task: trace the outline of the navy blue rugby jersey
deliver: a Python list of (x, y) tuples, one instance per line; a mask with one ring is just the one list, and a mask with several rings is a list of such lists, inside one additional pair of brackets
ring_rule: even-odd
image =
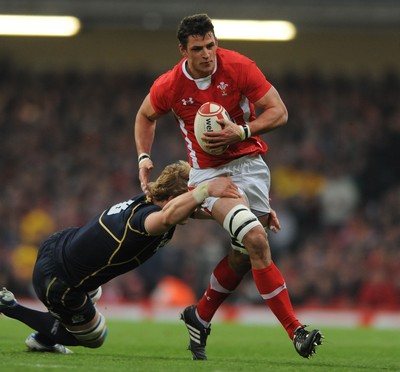
[(159, 206), (154, 205), (151, 201), (147, 200), (145, 194), (140, 194), (128, 200), (117, 204), (104, 211), (82, 227), (66, 229), (61, 235), (57, 242), (56, 255), (55, 255), (57, 270), (70, 285), (87, 291), (92, 290), (114, 278), (139, 266), (153, 255), (171, 239), (175, 230), (175, 226), (162, 235), (152, 236), (147, 233), (144, 226), (145, 219), (151, 213), (161, 210)]

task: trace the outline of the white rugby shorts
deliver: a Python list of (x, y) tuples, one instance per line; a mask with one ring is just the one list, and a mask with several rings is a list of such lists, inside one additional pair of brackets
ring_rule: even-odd
[[(269, 202), (270, 176), (270, 170), (260, 155), (256, 156), (244, 156), (222, 166), (214, 168), (196, 169), (192, 167), (189, 177), (189, 188), (195, 187), (203, 182), (208, 181), (220, 176), (229, 176), (239, 189), (241, 193), (246, 196), (251, 210), (256, 216), (261, 216), (269, 213), (271, 209)], [(207, 211), (211, 212), (213, 205), (218, 198), (214, 197), (207, 197), (201, 207)]]

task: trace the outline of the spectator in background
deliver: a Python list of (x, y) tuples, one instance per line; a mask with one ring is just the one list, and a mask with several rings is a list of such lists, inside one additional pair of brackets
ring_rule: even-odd
[(44, 209), (32, 209), (22, 218), (20, 226), (20, 235), (21, 241), (11, 253), (11, 264), (13, 283), (18, 293), (23, 296), (32, 296), (34, 292), (31, 283), (32, 274), (38, 251), (39, 246), (46, 236), (50, 234), (54, 230), (55, 226), (54, 221), (50, 215)]
[(358, 303), (362, 308), (370, 310), (394, 310), (398, 308), (399, 304), (399, 296), (392, 278), (382, 269), (380, 269), (369, 272), (358, 293)]
[(343, 225), (354, 213), (357, 207), (360, 198), (357, 186), (351, 176), (345, 173), (343, 165), (339, 164), (332, 164), (332, 168), (327, 175), (326, 181), (320, 193), (322, 223), (328, 227), (337, 228)]

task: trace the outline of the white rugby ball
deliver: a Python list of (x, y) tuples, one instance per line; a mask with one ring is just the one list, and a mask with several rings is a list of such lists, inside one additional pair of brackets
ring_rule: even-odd
[(197, 112), (194, 122), (194, 130), (196, 139), (199, 144), (204, 151), (208, 153), (217, 155), (221, 154), (227, 150), (228, 146), (216, 149), (211, 149), (206, 147), (207, 141), (202, 140), (202, 137), (205, 132), (210, 132), (222, 130), (222, 126), (216, 121), (224, 118), (230, 120), (229, 115), (223, 106), (217, 103), (213, 102), (206, 102), (201, 106)]

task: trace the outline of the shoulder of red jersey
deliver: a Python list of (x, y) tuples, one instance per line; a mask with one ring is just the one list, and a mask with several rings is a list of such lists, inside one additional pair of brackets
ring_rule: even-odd
[(217, 58), (218, 64), (217, 69), (221, 66), (226, 75), (236, 82), (238, 88), (252, 103), (257, 101), (268, 92), (272, 85), (266, 78), (264, 74), (254, 61), (247, 57), (235, 51), (221, 48), (217, 48)]
[(172, 69), (164, 73), (157, 78), (153, 83), (150, 89), (150, 99), (153, 107), (158, 114), (164, 114), (171, 109), (171, 102), (176, 94), (175, 89), (179, 87), (178, 80), (184, 76), (182, 68), (182, 65), (185, 59), (182, 59), (179, 63), (175, 65)]
[(254, 64), (255, 62), (246, 56), (236, 51), (228, 49), (221, 48), (217, 48), (217, 55), (224, 64), (230, 64), (234, 65), (241, 64)]
[(173, 81), (175, 80), (182, 75), (183, 75), (182, 65), (184, 61), (184, 59), (183, 59), (171, 69), (164, 73), (159, 76), (154, 82), (152, 87), (157, 86), (170, 85), (172, 80)]

